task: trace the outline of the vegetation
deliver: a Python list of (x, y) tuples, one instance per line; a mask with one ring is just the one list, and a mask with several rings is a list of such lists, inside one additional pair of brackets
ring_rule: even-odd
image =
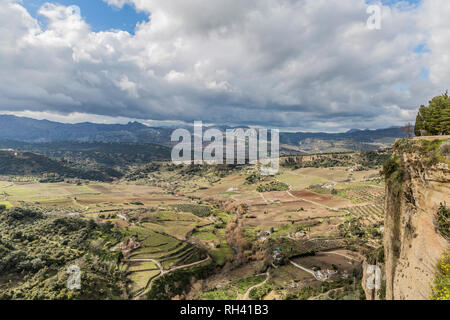
[(302, 156), (296, 157), (289, 157), (282, 162), (282, 166), (286, 167), (290, 167), (294, 169), (307, 168), (320, 168), (339, 167), (348, 166), (352, 164), (350, 155), (346, 154), (324, 154), (320, 155), (314, 156), (312, 160), (303, 161)]
[(287, 156), (282, 159), (281, 165), (284, 167), (289, 167), (294, 169), (307, 168), (323, 168), (338, 167), (357, 166), (361, 168), (361, 170), (369, 168), (375, 168), (381, 165), (390, 157), (391, 153), (390, 149), (384, 150), (367, 150), (349, 153), (350, 152), (340, 153), (324, 153), (315, 155), (301, 156)]
[(244, 294), (250, 287), (257, 285), (263, 282), (265, 278), (265, 276), (257, 275), (256, 276), (252, 276), (245, 278), (239, 279), (236, 283), (235, 285), (238, 287), (238, 290), (240, 294)]
[(377, 151), (361, 151), (357, 160), (357, 164), (358, 164), (365, 168), (376, 168), (384, 164), (391, 156), (392, 155), (390, 151), (385, 152)]
[(364, 292), (360, 284), (361, 276), (358, 272), (354, 271), (355, 277), (348, 279), (342, 279), (330, 282), (323, 282), (317, 287), (308, 286), (301, 289), (297, 292), (287, 294), (284, 298), (286, 300), (307, 300), (316, 296), (327, 294), (323, 296), (328, 300), (339, 300), (344, 298), (347, 296), (351, 296), (354, 300), (354, 296), (358, 296), (361, 300), (365, 298)]
[(253, 300), (261, 300), (273, 290), (273, 286), (270, 284), (266, 283), (261, 286), (253, 289), (250, 293), (250, 298)]
[(385, 178), (387, 180), (393, 181), (398, 180), (402, 180), (404, 174), (402, 168), (401, 160), (398, 156), (394, 156), (390, 158), (384, 163), (381, 173)]
[(264, 177), (262, 176), (258, 173), (254, 173), (246, 177), (246, 182), (244, 183), (251, 185), (259, 182), (264, 180)]
[(427, 107), (423, 105), (420, 108), (416, 119), (415, 130), (415, 134), (418, 136), (447, 135), (450, 134), (450, 98), (447, 91), (440, 96), (435, 97), (429, 102), (429, 106)]
[(393, 147), (397, 152), (410, 153), (416, 153), (420, 155), (423, 160), (423, 163), (429, 166), (434, 165), (438, 163), (445, 163), (450, 164), (450, 160), (448, 156), (448, 149), (449, 139), (444, 140), (440, 139), (428, 140), (424, 139), (414, 140), (404, 139), (400, 139), (395, 143)]
[(183, 294), (189, 287), (193, 280), (206, 278), (214, 270), (215, 266), (213, 262), (209, 261), (197, 266), (185, 269), (181, 269), (170, 273), (154, 281), (150, 291), (147, 293), (147, 298), (151, 300), (167, 300)]
[(370, 250), (366, 255), (366, 260), (369, 265), (374, 265), (378, 263), (383, 263), (385, 262), (384, 257), (385, 259), (384, 250), (384, 249), (381, 245), (381, 247), (374, 249)]
[(206, 205), (188, 204), (179, 204), (175, 206), (174, 205), (175, 210), (182, 212), (189, 212), (197, 216), (201, 217), (205, 217), (209, 216), (212, 212), (212, 211), (211, 207)]
[[(0, 299), (118, 299), (126, 297), (125, 289), (126, 283), (126, 274), (120, 266), (120, 254), (112, 252), (108, 249), (120, 239), (120, 235), (115, 232), (111, 225), (97, 225), (94, 221), (77, 218), (46, 215), (33, 209), (21, 208), (5, 209), (3, 206), (0, 210), (0, 275)], [(70, 290), (65, 286), (68, 278), (67, 270), (69, 265), (77, 265), (81, 270), (81, 290)]]
[(438, 266), (435, 279), (433, 285), (432, 289), (432, 293), (431, 300), (450, 300), (450, 251), (448, 250), (443, 256)]
[[(96, 183), (68, 177), (66, 172), (41, 168), (33, 176), (8, 176), (0, 182), (0, 263), (0, 298), (13, 299), (102, 299), (135, 298), (162, 299), (235, 299), (243, 295), (252, 285), (263, 283), (265, 276), (250, 276), (265, 272), (274, 264), (269, 281), (249, 292), (251, 299), (261, 299), (272, 292), (276, 298), (288, 293), (287, 298), (297, 299), (316, 298), (339, 299), (358, 298), (359, 285), (340, 280), (360, 264), (349, 267), (345, 256), (321, 255), (323, 251), (348, 248), (365, 254), (365, 243), (379, 247), (382, 207), (374, 201), (384, 195), (382, 184), (375, 180), (377, 167), (391, 152), (383, 151), (320, 155), (311, 163), (303, 164), (319, 167), (295, 171), (285, 168), (276, 178), (261, 176), (249, 166), (174, 165), (168, 162), (152, 161), (144, 164), (145, 157), (128, 167), (128, 159), (114, 161), (116, 145), (101, 144), (101, 152), (88, 151), (89, 144), (80, 144), (80, 157), (76, 159), (76, 152), (61, 153), (57, 159), (44, 157), (71, 170), (96, 170), (109, 176), (105, 168), (116, 170), (123, 178), (112, 183)], [(340, 272), (322, 285), (310, 275), (291, 265), (288, 260), (303, 259), (308, 268), (328, 270)], [(66, 290), (67, 267), (74, 264), (82, 269), (82, 291)], [(400, 162), (386, 172), (392, 177), (401, 166)], [(311, 185), (326, 196), (304, 191)], [(341, 168), (322, 169), (322, 164)], [(349, 206), (352, 201), (364, 203), (358, 206)], [(375, 258), (380, 259), (380, 252), (373, 252)], [(255, 190), (267, 193), (262, 197)], [(348, 203), (337, 208), (336, 203)]]
[(127, 168), (130, 166), (142, 165), (155, 160), (170, 159), (170, 148), (155, 144), (131, 143), (123, 142), (119, 143), (107, 142), (77, 142), (73, 141), (57, 142), (33, 143), (4, 140), (0, 140), (0, 148), (6, 149), (10, 148), (16, 150), (28, 151), (45, 155), (44, 156), (72, 162), (70, 163), (83, 162), (83, 166), (88, 166), (98, 164), (112, 168), (118, 167), (123, 168)]
[(450, 237), (450, 209), (448, 209), (445, 205), (441, 203), (440, 207), (437, 213), (437, 223), (439, 232), (446, 238), (449, 239)]
[(276, 181), (272, 181), (270, 182), (265, 184), (261, 184), (255, 189), (259, 192), (264, 193), (262, 192), (281, 191), (285, 191), (289, 190), (289, 186), (286, 184), (282, 182)]
[(48, 157), (30, 152), (0, 151), (0, 175), (7, 175), (38, 176), (42, 177), (41, 182), (59, 182), (67, 178), (75, 178), (100, 181), (112, 181), (114, 177), (120, 176), (120, 173), (113, 170), (102, 171), (94, 169), (90, 170), (76, 168), (65, 162), (48, 158)]
[(447, 142), (442, 143), (440, 149), (440, 153), (445, 157), (450, 157), (450, 143), (449, 141), (445, 141)]

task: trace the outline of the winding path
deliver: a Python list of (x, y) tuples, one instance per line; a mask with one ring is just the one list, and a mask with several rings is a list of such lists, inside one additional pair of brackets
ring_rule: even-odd
[(149, 288), (151, 288), (152, 283), (163, 276), (172, 272), (178, 270), (190, 267), (195, 266), (210, 260), (212, 258), (208, 255), (205, 259), (188, 264), (171, 268), (165, 270), (162, 266), (157, 260), (149, 258), (135, 259), (124, 260), (124, 262), (141, 262), (150, 261), (154, 263), (159, 267), (160, 271), (160, 272), (157, 276), (153, 277), (142, 291), (142, 292), (133, 298), (135, 300), (139, 299), (142, 296), (146, 293), (147, 293)]
[(270, 276), (270, 271), (269, 269), (266, 273), (266, 279), (262, 282), (249, 288), (244, 295), (242, 300), (252, 300), (249, 297), (250, 294), (252, 290), (262, 286), (269, 280)]
[(296, 267), (310, 274), (317, 280), (322, 281), (322, 280), (318, 278), (314, 271), (301, 266), (297, 264), (292, 261), (289, 260), (290, 263)]
[(341, 256), (353, 261), (359, 261), (358, 259), (354, 258), (339, 252), (335, 252), (329, 251), (331, 252), (323, 252), (321, 253), (328, 254), (333, 254)]

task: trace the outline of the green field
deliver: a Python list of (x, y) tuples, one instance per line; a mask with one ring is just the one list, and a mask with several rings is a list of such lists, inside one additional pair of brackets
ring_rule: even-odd
[(11, 203), (7, 201), (0, 201), (0, 205), (3, 205), (7, 208), (5, 209), (9, 209), (13, 207)]
[(289, 185), (294, 189), (303, 189), (311, 185), (326, 182), (327, 180), (323, 178), (311, 175), (298, 174), (291, 172), (286, 172), (277, 176), (278, 180)]

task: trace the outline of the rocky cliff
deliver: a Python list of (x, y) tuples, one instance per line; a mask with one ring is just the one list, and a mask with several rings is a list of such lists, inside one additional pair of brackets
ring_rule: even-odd
[(384, 245), (385, 249), (386, 299), (402, 300), (407, 299), (429, 299), (432, 293), (431, 287), (435, 277), (437, 265), (443, 254), (448, 248), (448, 240), (439, 230), (437, 214), (441, 204), (450, 205), (450, 176), (448, 152), (449, 136), (437, 139), (427, 139), (398, 140), (394, 146), (394, 155), (385, 165), (383, 170), (386, 177), (385, 228)]

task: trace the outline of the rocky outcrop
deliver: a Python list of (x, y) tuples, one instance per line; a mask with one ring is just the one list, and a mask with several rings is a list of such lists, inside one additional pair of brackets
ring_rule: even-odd
[(448, 241), (438, 232), (436, 223), (437, 213), (441, 203), (450, 200), (450, 173), (448, 161), (430, 161), (429, 157), (423, 153), (424, 147), (420, 153), (414, 149), (415, 144), (411, 143), (406, 150), (394, 147), (394, 155), (397, 167), (389, 172), (386, 179), (385, 224), (384, 246), (385, 250), (386, 290), (386, 299), (402, 300), (407, 299), (429, 299), (431, 295), (431, 287), (435, 275), (436, 267), (443, 253), (448, 247)]

